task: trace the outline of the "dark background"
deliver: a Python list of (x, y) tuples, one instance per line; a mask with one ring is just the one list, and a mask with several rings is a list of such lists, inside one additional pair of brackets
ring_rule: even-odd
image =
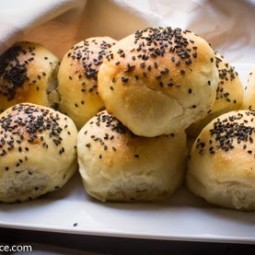
[(255, 245), (249, 244), (210, 243), (204, 242), (191, 242), (175, 241), (131, 239), (127, 238), (101, 237), (71, 234), (67, 234), (47, 232), (33, 231), (2, 228), (0, 230), (0, 244), (7, 244), (11, 245), (16, 244), (23, 244), (32, 245), (33, 251), (42, 254), (85, 254), (89, 255), (106, 254), (147, 254), (145, 255), (154, 254), (162, 255), (167, 254), (179, 255), (192, 254), (218, 254), (235, 254), (241, 255), (250, 254), (255, 255)]

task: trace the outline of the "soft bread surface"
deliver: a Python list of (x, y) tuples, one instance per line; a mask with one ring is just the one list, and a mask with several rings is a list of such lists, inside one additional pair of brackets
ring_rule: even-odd
[(184, 132), (169, 135), (165, 135), (152, 138), (140, 137), (133, 134), (114, 117), (105, 111), (101, 111), (94, 117), (79, 131), (77, 148), (78, 152), (79, 170), (83, 180), (85, 188), (88, 194), (102, 201), (150, 201), (164, 199), (175, 191), (181, 184), (183, 180), (185, 160), (186, 158), (186, 137)]
[(111, 46), (115, 44), (115, 40), (109, 37), (97, 37), (93, 38), (89, 38), (80, 42), (75, 45), (66, 53), (61, 62), (58, 75), (58, 90), (61, 100), (59, 106), (59, 110), (71, 117), (79, 129), (92, 117), (98, 112), (104, 108), (104, 104), (101, 98), (99, 97), (97, 89), (97, 75), (99, 67), (103, 61), (105, 55)]
[(210, 122), (202, 131), (194, 143), (191, 151), (187, 175), (187, 186), (193, 193), (205, 199), (210, 203), (224, 207), (245, 210), (255, 210), (255, 151), (254, 147), (255, 137), (255, 111), (241, 110), (239, 111), (234, 111), (224, 114)]
[(36, 198), (46, 193), (59, 189), (67, 182), (77, 169), (76, 148), (77, 130), (72, 120), (66, 116), (50, 108), (32, 104), (25, 103), (16, 105), (6, 110), (0, 116), (0, 201), (5, 202), (11, 202), (24, 201)]
[(253, 66), (250, 71), (249, 74), (248, 82), (247, 86), (245, 86), (244, 98), (243, 105), (243, 109), (255, 110), (255, 66)]
[(228, 61), (221, 55), (218, 53), (216, 53), (215, 57), (219, 80), (217, 89), (216, 94), (216, 99), (211, 109), (208, 113), (205, 118), (192, 124), (187, 130), (187, 135), (193, 137), (197, 137), (203, 128), (213, 119), (221, 115), (221, 114), (229, 112), (234, 110), (238, 110), (242, 108), (243, 103), (244, 91), (243, 86), (241, 82), (237, 72), (236, 72), (234, 67), (230, 65)]
[(51, 107), (58, 103), (58, 96), (55, 89), (56, 85), (58, 66), (59, 68), (59, 60), (55, 55), (39, 43), (29, 42), (18, 42), (0, 56), (0, 112), (2, 112), (8, 108), (18, 103), (28, 102)]
[(214, 52), (207, 42), (195, 34), (189, 31), (167, 27), (168, 28), (148, 28), (137, 32), (117, 42), (110, 50), (99, 69), (98, 78), (98, 91), (105, 104), (107, 111), (115, 116), (134, 133), (138, 135), (151, 137), (164, 134), (169, 134), (187, 128), (191, 123), (204, 117), (215, 101), (217, 82), (218, 84), (217, 71), (215, 64)]

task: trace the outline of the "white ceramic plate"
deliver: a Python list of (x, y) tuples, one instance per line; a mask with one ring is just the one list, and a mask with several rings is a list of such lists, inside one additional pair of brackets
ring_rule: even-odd
[[(226, 210), (211, 206), (202, 200), (192, 195), (184, 188), (182, 188), (166, 201), (159, 203), (133, 203), (128, 204), (122, 203), (101, 203), (89, 198), (83, 188), (80, 178), (77, 174), (63, 189), (34, 201), (18, 204), (0, 204), (0, 226), (4, 227), (59, 232), (93, 235), (127, 237), (171, 240), (204, 241), (224, 242), (255, 243), (255, 212), (240, 212), (232, 210)], [(239, 73), (244, 83), (246, 83), (249, 70), (249, 65), (239, 65), (235, 67)]]

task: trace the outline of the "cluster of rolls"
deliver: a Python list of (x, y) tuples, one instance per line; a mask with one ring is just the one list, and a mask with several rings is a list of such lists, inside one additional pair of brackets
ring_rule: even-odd
[[(224, 105), (221, 103), (221, 111), (211, 118), (209, 114), (209, 122), (204, 122), (205, 126), (199, 134), (194, 143), (191, 150), (186, 179), (187, 187), (195, 194), (203, 198), (210, 203), (219, 206), (241, 210), (255, 210), (255, 153), (254, 149), (255, 129), (254, 116), (255, 118), (255, 84), (254, 67), (249, 74), (248, 84), (242, 91), (239, 79), (237, 80), (237, 73), (227, 75), (224, 80), (225, 84), (220, 80), (219, 87), (223, 84), (223, 91), (229, 87), (227, 94), (224, 94), (231, 100), (225, 100)], [(220, 97), (218, 95), (214, 104), (217, 105)], [(239, 106), (235, 105), (240, 101)]]
[[(79, 172), (88, 194), (101, 201), (152, 201), (164, 199), (172, 194), (186, 181), (189, 190), (213, 204), (238, 209), (255, 209), (255, 151), (252, 147), (255, 131), (254, 111), (255, 103), (254, 75), (251, 75), (249, 84), (244, 92), (238, 75), (234, 68), (202, 38), (191, 31), (168, 27), (142, 29), (118, 41), (108, 37), (89, 38), (78, 43), (68, 50), (60, 62), (57, 57), (40, 44), (27, 42), (18, 43), (0, 56), (0, 128), (0, 201), (6, 202), (25, 201), (62, 187), (71, 177), (79, 164)], [(187, 146), (187, 136), (196, 139), (189, 153)], [(244, 108), (248, 110), (233, 111)]]
[(51, 108), (55, 106), (59, 99), (56, 90), (57, 83), (56, 80), (58, 70), (59, 62), (58, 58), (50, 51), (38, 43), (20, 42), (14, 45), (0, 56), (0, 201), (9, 203), (14, 202), (20, 202), (33, 199), (52, 191), (60, 189), (71, 177), (77, 169), (76, 148), (77, 128), (71, 119), (63, 114)]
[(152, 201), (165, 198), (172, 194), (184, 182), (187, 154), (186, 137), (185, 130), (191, 123), (204, 117), (210, 109), (215, 99), (218, 76), (214, 58), (214, 51), (206, 41), (189, 31), (167, 27), (168, 28), (149, 28), (138, 31), (115, 43), (107, 52), (98, 70), (97, 77), (97, 91), (104, 105), (105, 109), (94, 116), (82, 127), (78, 135), (78, 152), (79, 168), (87, 193), (102, 201)]

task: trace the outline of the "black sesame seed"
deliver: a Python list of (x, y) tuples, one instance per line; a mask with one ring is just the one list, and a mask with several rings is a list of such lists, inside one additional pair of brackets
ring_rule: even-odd
[[(28, 62), (26, 60), (22, 61), (21, 55), (26, 53), (25, 49), (18, 45), (15, 45), (5, 52), (0, 56), (0, 76), (3, 80), (3, 81), (0, 85), (0, 94), (7, 97), (8, 100), (12, 100), (15, 97), (17, 90), (23, 86), (26, 80), (28, 80), (27, 71), (27, 66)], [(8, 83), (9, 85), (7, 86), (4, 84)]]
[(124, 83), (127, 83), (129, 79), (128, 77), (121, 77), (121, 81)]

